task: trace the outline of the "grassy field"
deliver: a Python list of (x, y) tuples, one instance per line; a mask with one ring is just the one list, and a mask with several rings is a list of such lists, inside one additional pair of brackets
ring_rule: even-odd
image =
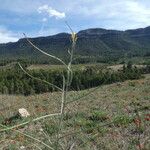
[[(109, 69), (111, 69), (115, 71), (122, 70), (123, 66), (123, 64), (118, 64), (120, 65), (113, 65), (106, 67)], [(146, 67), (146, 65), (133, 65), (133, 67), (141, 68)]]
[[(53, 70), (64, 69), (64, 66), (62, 65), (44, 65), (40, 64), (42, 65), (38, 64), (33, 64), (35, 65), (31, 65), (26, 69), (31, 70), (41, 70), (39, 69), (46, 70)], [(93, 64), (82, 64), (72, 65), (72, 69), (75, 70), (79, 69), (83, 69), (87, 67), (99, 67), (97, 68), (103, 67), (108, 65), (109, 64), (100, 63), (97, 63)]]
[[(92, 89), (77, 92), (73, 91), (69, 92), (68, 95), (65, 117), (63, 119), (63, 129), (61, 133), (59, 143), (60, 149), (67, 150), (69, 145), (75, 144), (73, 149), (80, 150), (144, 150), (149, 150), (150, 146), (150, 121), (148, 117), (150, 113), (150, 74), (141, 79), (132, 81), (126, 81), (122, 83), (115, 83), (110, 85), (106, 85)], [(48, 149), (40, 142), (30, 137), (30, 136), (35, 137), (54, 148), (58, 129), (58, 117), (54, 117), (37, 122), (32, 123), (32, 122), (25, 126), (5, 132), (1, 131), (5, 128), (1, 126), (0, 131), (0, 149), (5, 150), (11, 150), (24, 149), (28, 150), (39, 149)], [(2, 124), (6, 118), (13, 116), (19, 108), (26, 108), (32, 116), (26, 119), (19, 119), (15, 120), (9, 124), (6, 124), (7, 127), (33, 118), (51, 113), (56, 113), (60, 109), (61, 93), (57, 92), (52, 93), (47, 93), (39, 95), (23, 96), (0, 95), (0, 123)], [(76, 101), (77, 98), (85, 95), (86, 96)]]
[[(108, 64), (96, 63), (98, 64), (84, 64), (72, 65), (72, 69), (75, 70), (79, 70), (77, 69), (81, 70), (85, 69), (87, 67), (97, 68), (97, 69), (106, 67), (107, 69), (111, 69), (115, 71), (122, 70), (123, 66), (123, 64), (112, 65)], [(57, 70), (64, 69), (64, 66), (62, 65), (31, 65), (26, 69), (31, 70), (38, 70), (42, 69), (43, 70), (55, 70), (53, 71)], [(141, 68), (146, 67), (146, 65), (133, 65), (133, 67)]]

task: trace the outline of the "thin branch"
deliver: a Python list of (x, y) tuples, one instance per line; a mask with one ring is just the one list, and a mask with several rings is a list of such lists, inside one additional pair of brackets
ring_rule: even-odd
[(20, 132), (22, 131), (16, 130), (16, 132), (17, 132), (35, 141), (42, 144), (49, 149), (54, 150), (54, 149), (42, 141), (29, 135), (25, 133)]
[(86, 97), (93, 93), (93, 92), (97, 90), (102, 86), (99, 86), (95, 88), (89, 92), (80, 96), (79, 96), (76, 98), (66, 103), (66, 105), (67, 105), (74, 102), (81, 100), (81, 99)]
[(66, 87), (66, 81), (64, 75), (63, 77), (63, 90), (62, 94), (61, 107), (60, 109), (61, 115), (58, 126), (59, 126), (59, 127), (56, 138), (56, 150), (58, 149), (59, 139), (59, 134), (61, 130), (62, 126), (63, 117), (64, 109), (65, 108), (64, 105), (65, 105), (66, 93), (65, 89)]
[(32, 144), (33, 146), (40, 150), (42, 150), (40, 147), (34, 144)]
[[(14, 130), (14, 131), (19, 133), (23, 135), (36, 141), (37, 142), (42, 144), (48, 148), (52, 150), (55, 150), (48, 145), (40, 140), (33, 137), (18, 130)], [(0, 126), (4, 128), (7, 127), (1, 124), (0, 125)]]
[[(60, 137), (60, 139), (62, 139), (69, 136), (74, 135), (76, 135), (83, 132), (85, 130), (81, 128), (80, 129), (79, 131), (71, 132), (65, 135)], [(97, 126), (101, 128), (107, 126), (115, 124), (113, 123), (115, 122), (111, 122), (101, 125)], [(96, 127), (92, 127), (89, 129), (94, 129)]]
[(38, 121), (49, 117), (52, 117), (61, 115), (61, 113), (54, 113), (56, 114), (51, 114), (39, 117), (35, 118), (36, 119), (30, 120), (25, 122), (11, 127), (7, 127), (4, 129), (0, 130), (0, 132), (2, 132), (12, 130), (23, 126), (29, 124), (29, 123)]
[(59, 129), (57, 135), (56, 146), (56, 150), (58, 150), (59, 138), (60, 133), (62, 129), (63, 118), (64, 116), (64, 112), (66, 104), (67, 94), (70, 84), (71, 86), (72, 76), (73, 74), (72, 73), (71, 64), (72, 66), (73, 51), (74, 51), (77, 38), (76, 35), (71, 28), (67, 22), (65, 22), (67, 26), (68, 26), (72, 33), (71, 36), (72, 43), (72, 47), (71, 51), (69, 51), (70, 56), (70, 60), (67, 66), (67, 76), (66, 80), (64, 76), (63, 79), (63, 89), (62, 98), (61, 111), (61, 115), (59, 123)]
[(74, 33), (71, 27), (70, 26), (66, 20), (65, 23), (72, 33)]
[(52, 140), (51, 142), (50, 137), (51, 136), (47, 135), (47, 132), (46, 134), (43, 130), (42, 132), (45, 136), (45, 138), (46, 136), (48, 140), (51, 145), (52, 145)]
[(63, 75), (63, 87), (62, 92), (63, 90), (62, 94), (62, 98), (61, 107), (61, 111), (60, 111), (62, 115), (63, 112), (65, 99), (65, 81), (66, 83), (65, 78)]
[(45, 83), (49, 85), (54, 87), (59, 90), (62, 91), (62, 89), (55, 85), (45, 80), (43, 80), (39, 78), (33, 76), (23, 69), (23, 68), (19, 62), (18, 64), (22, 71), (30, 77), (34, 79)]
[(26, 39), (29, 43), (29, 44), (35, 48), (37, 50), (45, 55), (57, 60), (60, 62), (64, 65), (65, 65), (66, 68), (67, 66), (64, 61), (57, 57), (53, 55), (49, 54), (45, 52), (41, 49), (34, 45), (29, 39), (30, 38), (27, 38), (26, 34), (23, 33)]
[[(42, 144), (48, 148), (52, 150), (55, 150), (52, 148), (48, 145), (40, 140), (33, 137), (29, 135), (18, 130), (14, 130), (14, 131), (27, 137), (36, 141), (37, 142)], [(7, 127), (1, 124), (0, 125), (1, 127), (5, 128)]]
[(69, 150), (72, 150), (74, 147), (75, 146), (75, 142), (70, 146)]

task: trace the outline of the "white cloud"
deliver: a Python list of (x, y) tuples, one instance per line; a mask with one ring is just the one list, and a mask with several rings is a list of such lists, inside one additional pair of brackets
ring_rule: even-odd
[(150, 1), (146, 0), (145, 1), (141, 0), (107, 0), (107, 2), (102, 0), (95, 0), (82, 3), (82, 1), (78, 0), (76, 2), (73, 7), (69, 9), (70, 14), (71, 14), (74, 16), (79, 16), (83, 18), (83, 19), (90, 20), (90, 22), (93, 22), (93, 26), (99, 26), (103, 25), (103, 27), (109, 28), (113, 27), (116, 29), (121, 29), (136, 28), (148, 26), (150, 25)]
[(19, 39), (10, 31), (9, 31), (5, 28), (0, 26), (0, 43), (14, 42), (15, 42)]
[(135, 1), (128, 3), (126, 3), (126, 9), (128, 13), (129, 11), (128, 15), (129, 19), (131, 17), (133, 20), (134, 21), (146, 23), (150, 23), (150, 9), (146, 7), (146, 6), (139, 3)]
[(42, 5), (44, 6), (40, 6), (38, 9), (38, 12), (41, 13), (46, 13), (50, 16), (48, 17), (55, 17), (57, 19), (61, 19), (66, 17), (65, 13), (64, 12), (60, 12), (52, 8), (47, 5)]

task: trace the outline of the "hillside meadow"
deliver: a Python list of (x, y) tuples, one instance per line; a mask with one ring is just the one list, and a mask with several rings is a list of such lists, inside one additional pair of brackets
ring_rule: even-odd
[[(149, 150), (150, 146), (150, 127), (149, 129), (150, 121), (150, 74), (146, 74), (144, 78), (136, 80), (130, 80), (120, 83), (115, 83), (81, 91), (71, 91), (68, 93), (67, 102), (65, 109), (65, 115), (63, 119), (63, 125), (59, 141), (59, 149), (67, 149), (74, 143), (74, 149), (81, 150), (115, 150), (119, 149), (126, 150)], [(59, 116), (45, 119), (35, 122), (31, 122), (27, 125), (16, 128), (12, 130), (3, 131), (4, 127), (8, 127), (20, 123), (25, 122), (33, 118), (51, 113), (56, 113), (60, 109), (61, 93), (59, 92), (54, 92), (52, 93), (48, 93), (26, 96), (16, 95), (0, 95), (0, 123), (3, 124), (0, 129), (0, 146), (2, 150), (24, 149), (28, 150), (39, 149), (51, 149), (42, 144), (42, 141), (51, 147), (55, 147), (55, 140), (57, 136)], [(26, 108), (31, 115), (29, 118), (23, 119), (18, 118), (7, 124), (4, 120), (14, 115), (19, 108)], [(40, 142), (34, 139), (36, 138), (40, 140)]]

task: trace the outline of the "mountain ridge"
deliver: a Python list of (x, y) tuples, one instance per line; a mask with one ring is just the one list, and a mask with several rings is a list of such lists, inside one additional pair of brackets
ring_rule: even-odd
[[(122, 31), (118, 30), (114, 30), (99, 28), (93, 28), (82, 30), (77, 33), (78, 39), (76, 47), (75, 55), (82, 57), (86, 56), (90, 57), (90, 56), (109, 59), (110, 58), (116, 58), (127, 56), (127, 57), (142, 56), (148, 55), (149, 57), (150, 49), (150, 26), (147, 26), (149, 27), (136, 29)], [(59, 34), (44, 37), (44, 36), (32, 38), (29, 38), (32, 42), (40, 48), (52, 54), (60, 56), (65, 58), (67, 53), (68, 48), (70, 48), (71, 42), (70, 38), (70, 34), (65, 32), (63, 33), (57, 33)], [(13, 42), (2, 44), (0, 44), (0, 59), (10, 58), (17, 59), (22, 58), (26, 58), (35, 59), (35, 55), (42, 59), (43, 56), (42, 56), (38, 53), (33, 50), (34, 48), (27, 42), (25, 38), (21, 38), (23, 39), (19, 39), (17, 42)]]

